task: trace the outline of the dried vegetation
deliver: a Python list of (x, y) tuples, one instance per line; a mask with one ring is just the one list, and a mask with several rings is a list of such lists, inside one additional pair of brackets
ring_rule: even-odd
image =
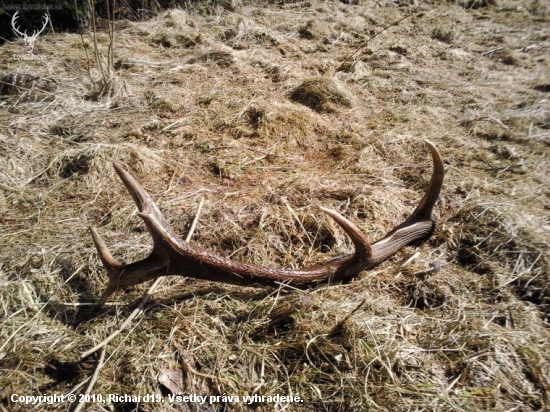
[[(115, 255), (130, 262), (147, 254), (150, 239), (110, 164), (115, 160), (125, 165), (153, 195), (176, 231), (186, 234), (201, 198), (207, 200), (192, 242), (238, 260), (291, 267), (313, 264), (351, 250), (350, 242), (315, 208), (318, 204), (338, 209), (376, 239), (409, 214), (426, 186), (430, 171), (429, 157), (420, 140), (427, 137), (438, 145), (446, 162), (447, 177), (437, 212), (440, 224), (434, 236), (421, 246), (405, 248), (391, 260), (350, 282), (304, 291), (250, 289), (170, 277), (146, 305), (144, 314), (107, 346), (106, 360), (92, 393), (165, 394), (167, 370), (185, 394), (300, 395), (303, 404), (133, 404), (89, 405), (89, 410), (286, 410), (290, 411), (419, 410), (548, 410), (550, 406), (550, 254), (550, 164), (548, 160), (550, 139), (550, 11), (544, 1), (474, 1), (464, 2), (427, 2), (410, 18), (363, 45), (376, 32), (409, 12), (397, 2), (316, 2), (256, 7), (246, 6), (207, 17), (172, 9), (147, 22), (117, 22), (115, 71), (106, 90), (76, 34), (42, 35), (34, 52), (48, 56), (43, 62), (13, 61), (12, 55), (25, 52), (21, 41), (0, 48), (0, 410), (27, 410), (9, 399), (11, 393), (29, 395), (82, 392), (98, 360), (92, 355), (81, 362), (80, 355), (123, 323), (144, 290), (141, 286), (117, 295), (111, 305), (97, 314), (91, 307), (107, 282), (87, 228), (97, 225)], [(67, 405), (42, 405), (35, 410), (67, 410)], [(107, 45), (107, 35), (99, 33), (100, 46)], [(339, 66), (359, 48), (353, 60)]]

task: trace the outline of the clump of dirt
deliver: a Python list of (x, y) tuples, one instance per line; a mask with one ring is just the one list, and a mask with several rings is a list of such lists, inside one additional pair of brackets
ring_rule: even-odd
[(326, 26), (314, 20), (308, 20), (306, 24), (299, 28), (298, 33), (300, 37), (307, 40), (311, 40), (316, 39), (320, 40), (328, 38), (330, 32), (326, 28)]
[(195, 46), (199, 44), (201, 40), (200, 36), (196, 36), (192, 37), (181, 34), (177, 34), (172, 32), (164, 32), (166, 33), (161, 33), (153, 38), (153, 43), (158, 44), (164, 47), (169, 48), (177, 47), (190, 48)]
[(331, 79), (323, 77), (309, 79), (303, 82), (292, 90), (289, 97), (293, 101), (304, 105), (319, 113), (332, 113), (336, 111), (340, 108), (351, 108), (351, 101), (335, 82)]
[(234, 60), (233, 56), (229, 52), (222, 50), (210, 50), (196, 57), (192, 58), (187, 62), (190, 64), (198, 62), (211, 62), (218, 66), (222, 68), (226, 68), (230, 67), (234, 64)]

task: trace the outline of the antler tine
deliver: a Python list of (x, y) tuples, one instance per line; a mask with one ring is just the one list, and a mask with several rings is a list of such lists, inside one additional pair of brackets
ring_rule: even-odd
[(17, 10), (12, 17), (12, 27), (16, 33), (20, 35), (22, 37), (26, 36), (26, 29), (24, 33), (19, 30), (16, 26), (16, 22), (19, 16), (18, 13), (20, 12)]
[(436, 147), (431, 141), (424, 140), (431, 154), (433, 162), (433, 171), (429, 186), (415, 210), (407, 220), (393, 229), (383, 238), (375, 242), (372, 246), (373, 252), (372, 265), (376, 265), (394, 254), (403, 247), (414, 242), (425, 239), (431, 235), (435, 229), (436, 224), (432, 216), (432, 212), (441, 190), (444, 178), (444, 166), (443, 161)]
[(433, 174), (428, 188), (415, 211), (407, 220), (392, 230), (383, 238), (371, 244), (365, 235), (349, 220), (334, 210), (322, 207), (320, 209), (331, 217), (350, 237), (355, 247), (353, 254), (330, 261), (322, 265), (296, 270), (271, 268), (247, 263), (235, 262), (206, 250), (186, 243), (175, 234), (150, 196), (140, 184), (118, 164), (114, 163), (115, 169), (139, 209), (138, 215), (142, 218), (152, 236), (154, 245), (153, 250), (147, 258), (130, 264), (122, 264), (114, 259), (95, 228), (91, 229), (95, 245), (109, 276), (109, 283), (98, 304), (100, 306), (119, 288), (133, 285), (162, 276), (170, 274), (240, 285), (253, 286), (277, 286), (282, 282), (292, 282), (293, 286), (304, 287), (321, 282), (327, 282), (345, 279), (356, 275), (365, 269), (373, 267), (393, 254), (406, 245), (430, 236), (436, 226), (431, 214), (440, 192), (444, 176), (444, 165), (437, 149), (431, 142), (426, 141), (434, 163)]
[(91, 227), (90, 229), (94, 243), (103, 264), (108, 273), (113, 272), (123, 265), (113, 257), (105, 243), (95, 227)]
[(102, 238), (94, 227), (91, 227), (90, 229), (94, 243), (104, 267), (107, 273), (109, 280), (108, 286), (102, 295), (98, 303), (98, 306), (102, 306), (113, 293), (118, 289), (119, 285), (118, 279), (121, 277), (121, 269), (125, 266), (114, 259)]
[(118, 175), (123, 182), (138, 208), (141, 213), (152, 213), (162, 224), (166, 223), (164, 218), (158, 207), (147, 192), (138, 181), (125, 170), (120, 164), (113, 162), (113, 165)]
[(369, 240), (356, 225), (336, 211), (332, 209), (326, 208), (321, 206), (320, 209), (329, 216), (342, 228), (352, 241), (355, 247), (354, 256), (358, 259), (363, 260), (371, 258), (372, 254), (371, 242)]
[[(120, 288), (140, 283), (150, 279), (152, 273), (160, 277), (159, 273), (165, 272), (169, 266), (166, 254), (163, 249), (158, 236), (148, 227), (153, 240), (153, 249), (148, 257), (139, 261), (128, 264), (124, 264), (119, 262), (113, 257), (108, 248), (95, 227), (90, 228), (93, 240), (101, 260), (107, 272), (109, 280), (108, 286), (98, 302), (98, 306), (102, 306), (112, 294)], [(127, 172), (117, 163), (114, 161), (113, 165), (118, 175), (123, 182), (134, 201), (140, 212), (138, 214), (147, 224), (147, 220), (143, 216), (151, 216), (157, 220), (163, 225), (167, 225), (165, 220), (157, 205), (152, 199), (146, 190)]]
[(44, 22), (42, 28), (33, 30), (33, 33), (31, 37), (35, 38), (39, 37), (37, 36), (42, 33), (46, 27), (49, 21), (48, 15), (46, 13), (44, 16)]
[(416, 218), (423, 220), (431, 220), (431, 215), (435, 204), (439, 196), (443, 184), (444, 176), (444, 164), (439, 152), (433, 143), (428, 140), (423, 140), (431, 153), (434, 169), (428, 188), (416, 209), (409, 219)]
[(49, 18), (47, 14), (45, 14), (44, 17), (44, 23), (42, 29), (39, 31), (42, 32), (47, 25), (49, 21)]

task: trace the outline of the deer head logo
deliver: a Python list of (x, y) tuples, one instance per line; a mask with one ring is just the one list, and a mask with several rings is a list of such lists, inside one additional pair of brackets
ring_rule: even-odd
[(18, 15), (19, 11), (16, 11), (13, 16), (11, 21), (12, 25), (13, 31), (25, 41), (27, 53), (32, 54), (34, 49), (35, 43), (38, 37), (44, 30), (46, 26), (49, 21), (48, 15), (46, 13), (44, 16), (44, 22), (42, 28), (39, 30), (34, 30), (32, 35), (27, 35), (26, 29), (23, 33), (20, 31), (16, 25), (16, 21), (19, 16)]

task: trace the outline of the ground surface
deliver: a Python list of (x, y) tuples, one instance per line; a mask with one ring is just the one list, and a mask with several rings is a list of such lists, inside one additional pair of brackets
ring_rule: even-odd
[[(352, 250), (349, 240), (317, 207), (321, 205), (337, 209), (375, 240), (410, 215), (429, 181), (431, 162), (421, 139), (433, 140), (444, 157), (447, 175), (436, 213), (440, 223), (435, 235), (424, 244), (404, 248), (390, 260), (349, 282), (304, 291), (268, 290), (237, 287), (177, 277), (167, 278), (132, 324), (110, 342), (92, 394), (160, 395), (165, 403), (135, 402), (88, 403), (87, 410), (222, 410), (353, 411), (548, 410), (550, 406), (550, 277), (549, 273), (550, 213), (550, 16), (543, 1), (502, 1), (489, 5), (425, 2), (407, 19), (364, 44), (374, 34), (413, 10), (382, 1), (348, 5), (332, 1), (238, 8), (208, 16), (172, 10), (144, 23), (116, 23), (113, 74), (98, 71), (92, 37), (72, 34), (40, 35), (34, 53), (47, 56), (43, 62), (14, 61), (13, 54), (25, 54), (22, 40), (0, 48), (0, 407), (4, 410), (67, 410), (68, 403), (27, 406), (11, 401), (11, 395), (83, 393), (99, 361), (97, 352), (80, 362), (80, 355), (116, 330), (130, 314), (147, 286), (141, 285), (114, 296), (102, 312), (91, 309), (107, 282), (88, 230), (95, 225), (116, 257), (129, 262), (146, 256), (151, 240), (110, 163), (120, 161), (150, 192), (177, 233), (186, 236), (201, 199), (206, 200), (192, 242), (236, 260), (286, 267), (308, 266)], [(303, 403), (245, 403), (232, 401), (170, 403), (169, 393), (205, 395), (299, 395)], [(108, 35), (101, 31), (97, 45), (107, 57)]]

